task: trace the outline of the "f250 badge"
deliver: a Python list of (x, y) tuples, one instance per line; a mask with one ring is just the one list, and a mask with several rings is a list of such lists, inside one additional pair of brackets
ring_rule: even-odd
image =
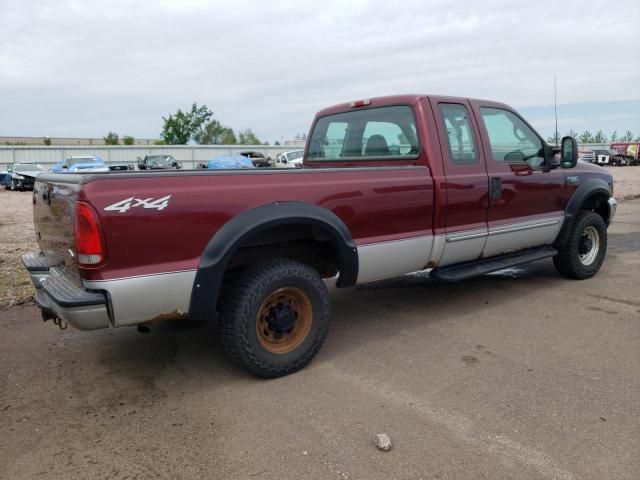
[(166, 196), (155, 200), (153, 198), (139, 199), (141, 198), (130, 197), (110, 205), (104, 208), (105, 211), (116, 211), (120, 213), (126, 213), (130, 208), (142, 207), (146, 209), (154, 209), (161, 211), (168, 206), (171, 195)]

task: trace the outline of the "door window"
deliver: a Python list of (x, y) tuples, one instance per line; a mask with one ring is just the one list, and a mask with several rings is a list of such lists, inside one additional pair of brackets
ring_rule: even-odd
[(534, 168), (544, 163), (544, 153), (542, 142), (533, 130), (529, 127), (516, 115), (509, 111), (500, 109), (484, 107), (480, 109), (489, 139), (493, 158), (497, 163), (527, 163)]
[(439, 108), (444, 126), (447, 135), (449, 152), (449, 157), (452, 163), (458, 165), (478, 164), (478, 158), (471, 125), (466, 108), (460, 104), (452, 104), (440, 103)]

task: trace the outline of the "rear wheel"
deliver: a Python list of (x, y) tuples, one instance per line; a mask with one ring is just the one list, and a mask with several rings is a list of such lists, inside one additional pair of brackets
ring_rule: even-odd
[(16, 181), (13, 178), (11, 181), (10, 190), (12, 191), (16, 191), (18, 189)]
[(555, 268), (563, 276), (576, 279), (585, 279), (594, 276), (599, 270), (605, 258), (607, 247), (607, 232), (606, 225), (603, 219), (598, 213), (591, 211), (581, 211), (576, 217), (566, 244), (560, 247), (558, 255), (553, 258)]
[(235, 275), (233, 281), (227, 286), (221, 300), (220, 331), (222, 341), (228, 353), (253, 374), (262, 378), (275, 378), (295, 372), (307, 365), (320, 349), (328, 332), (330, 308), (328, 290), (317, 272), (304, 264), (290, 260), (277, 258), (256, 263)]

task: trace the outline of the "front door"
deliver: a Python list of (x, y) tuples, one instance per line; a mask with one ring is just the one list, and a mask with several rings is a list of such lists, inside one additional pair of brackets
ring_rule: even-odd
[(564, 214), (565, 194), (564, 176), (561, 169), (549, 169), (545, 155), (545, 147), (541, 138), (521, 117), (504, 105), (472, 100), (472, 107), (479, 126), (489, 179), (488, 237), (483, 253), (485, 257), (552, 243), (560, 230)]

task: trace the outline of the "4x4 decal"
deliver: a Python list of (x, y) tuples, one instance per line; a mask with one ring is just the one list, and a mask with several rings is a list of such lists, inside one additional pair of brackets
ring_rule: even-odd
[(130, 208), (142, 207), (146, 209), (154, 209), (161, 211), (168, 206), (171, 195), (166, 196), (155, 200), (153, 198), (139, 199), (141, 198), (130, 197), (110, 205), (104, 208), (105, 211), (116, 211), (120, 213), (126, 213)]

